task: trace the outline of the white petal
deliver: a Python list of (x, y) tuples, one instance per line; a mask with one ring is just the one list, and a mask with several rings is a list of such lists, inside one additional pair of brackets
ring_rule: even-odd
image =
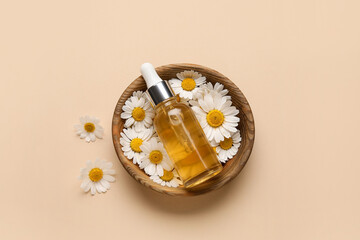
[(132, 102), (134, 107), (138, 107), (138, 103), (139, 101), (137, 97), (130, 97), (131, 102)]
[(82, 132), (80, 135), (81, 140), (82, 139), (84, 138), (89, 134), (87, 132)]
[(219, 129), (221, 133), (224, 137), (229, 138), (231, 136), (229, 132), (228, 131), (223, 128), (225, 127), (220, 126)]
[(238, 111), (234, 106), (228, 107), (225, 108), (224, 105), (226, 104), (224, 104), (221, 110), (225, 116), (233, 115), (237, 115), (239, 113), (239, 109)]
[(180, 87), (174, 87), (172, 88), (175, 93), (176, 94), (180, 94), (182, 92), (182, 88)]
[(172, 170), (173, 168), (173, 164), (169, 159), (165, 158), (161, 163), (162, 168), (163, 168), (168, 171)]
[(94, 132), (95, 136), (100, 139), (103, 137), (103, 130), (96, 129)]
[(149, 125), (151, 125), (152, 121), (152, 118), (147, 115), (147, 117), (146, 115), (144, 121)]
[(235, 154), (236, 154), (238, 149), (234, 147), (231, 147), (229, 150), (233, 157)]
[(164, 173), (163, 168), (160, 164), (157, 164), (156, 167), (156, 174), (160, 176), (163, 176)]
[(145, 99), (144, 98), (140, 98), (139, 102), (139, 106), (142, 107), (143, 107), (145, 103)]
[(96, 139), (96, 137), (94, 133), (90, 133), (90, 139), (93, 143)]
[[(126, 128), (125, 130), (124, 128), (124, 132), (121, 132), (120, 134), (122, 138), (123, 139), (127, 142), (129, 142), (129, 144), (131, 140), (129, 138), (125, 133)], [(121, 138), (120, 139), (121, 141)]]
[(235, 132), (238, 130), (236, 128), (232, 126), (228, 123), (225, 122), (221, 127), (224, 127), (227, 131), (231, 132)]
[(205, 95), (204, 98), (204, 100), (208, 106), (209, 107), (209, 111), (214, 109), (215, 106), (214, 103), (215, 102), (218, 100), (212, 97), (212, 96), (208, 94), (209, 95)]
[(135, 122), (134, 118), (130, 117), (132, 118), (127, 119), (124, 125), (127, 129), (129, 127)]
[(133, 158), (135, 154), (133, 151), (129, 151), (128, 153), (128, 157), (129, 159), (133, 159)]
[(106, 192), (107, 189), (102, 186), (99, 182), (96, 182), (95, 184), (96, 190), (97, 188), (98, 193)]
[(122, 147), (122, 151), (126, 152), (131, 151), (131, 147), (127, 145)]
[(115, 178), (113, 176), (105, 174), (103, 177), (103, 179), (110, 182), (114, 182), (115, 180)]
[(199, 102), (198, 100), (200, 107), (206, 112), (210, 112), (208, 111), (212, 110), (207, 101), (204, 100), (206, 99), (199, 99)]
[(109, 189), (110, 189), (110, 185), (109, 182), (105, 181), (107, 180), (102, 179), (101, 178), (100, 183), (104, 188)]
[(227, 151), (226, 154), (227, 154), (227, 158), (230, 159), (231, 159), (233, 155), (232, 154), (230, 151)]
[(223, 150), (222, 149), (219, 153), (219, 158), (223, 160), (226, 160), (226, 152)]
[(219, 142), (224, 140), (224, 136), (222, 135), (219, 128), (217, 128), (215, 129), (215, 133), (214, 137), (216, 142)]
[(184, 78), (183, 74), (181, 73), (177, 73), (176, 75), (178, 79), (183, 80)]
[(93, 184), (91, 184), (91, 194), (94, 195), (95, 195), (96, 191), (95, 185)]
[(186, 98), (185, 93), (185, 91), (180, 91), (179, 96), (183, 98)]
[(221, 109), (224, 104), (225, 104), (226, 100), (225, 98), (221, 98), (221, 99), (218, 100), (220, 101), (214, 101), (214, 107), (217, 109)]
[(88, 192), (90, 189), (92, 184), (91, 180), (86, 186), (84, 186), (83, 190), (85, 191), (83, 192)]
[(133, 162), (135, 164), (139, 164), (140, 160), (139, 162), (140, 157), (139, 159), (139, 153), (134, 153)]
[(232, 103), (231, 101), (227, 101), (222, 105), (221, 109), (218, 109), (224, 113), (224, 115), (229, 115), (231, 113), (232, 109), (231, 107), (230, 109), (230, 107)]
[(240, 121), (240, 118), (235, 116), (226, 116), (225, 119), (225, 121), (232, 122), (236, 123)]
[(186, 99), (192, 99), (192, 92), (188, 91), (184, 91), (185, 100)]
[(140, 132), (144, 129), (144, 125), (142, 121), (140, 122), (136, 121), (134, 124), (135, 128), (134, 128), (136, 132)]
[(206, 77), (200, 77), (195, 80), (196, 84), (196, 86), (200, 86), (200, 85), (205, 83), (206, 79)]
[(104, 175), (105, 174), (112, 175), (116, 173), (114, 169), (105, 169), (107, 170), (103, 170)]
[(216, 132), (215, 128), (210, 128), (213, 130), (210, 131), (211, 133), (209, 137), (209, 139), (210, 141), (214, 139), (215, 138), (215, 134)]
[(122, 120), (123, 119), (127, 119), (131, 117), (133, 115), (129, 112), (122, 112), (121, 115)]
[(149, 165), (145, 167), (145, 172), (150, 175), (154, 175), (156, 171), (155, 165), (151, 163)]
[(150, 147), (148, 143), (149, 142), (144, 142), (140, 147), (141, 150), (145, 153), (150, 153), (150, 151), (151, 151), (149, 147)]
[(148, 166), (150, 162), (151, 161), (147, 158), (143, 158), (145, 159), (142, 159), (142, 162), (141, 160), (139, 165), (141, 169), (142, 169)]
[(182, 82), (180, 80), (176, 79), (172, 79), (170, 80), (169, 81), (169, 82), (172, 88), (173, 87), (180, 87)]
[(82, 182), (80, 187), (83, 189), (84, 189), (88, 186), (91, 181), (88, 177), (86, 180), (85, 178), (83, 182)]
[(235, 133), (234, 133), (232, 137), (234, 142), (240, 142), (241, 140), (240, 131), (239, 130)]
[(212, 138), (214, 129), (211, 127), (210, 128), (209, 126), (208, 131), (205, 132), (206, 136), (207, 137), (210, 142), (212, 140), (211, 136)]
[(241, 144), (240, 143), (236, 143), (235, 142), (234, 147), (238, 150)]
[(122, 108), (123, 112), (131, 113), (129, 114), (131, 114), (133, 109), (129, 107), (129, 106), (125, 104), (125, 106), (124, 104)]
[(128, 99), (125, 103), (125, 105), (127, 105), (131, 110), (134, 109), (135, 106), (134, 105), (131, 100), (132, 99)]

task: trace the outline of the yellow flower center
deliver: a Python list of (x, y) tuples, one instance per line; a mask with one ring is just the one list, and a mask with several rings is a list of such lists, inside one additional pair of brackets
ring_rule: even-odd
[(181, 85), (184, 90), (189, 91), (193, 90), (196, 86), (196, 83), (194, 79), (190, 78), (186, 78), (182, 81)]
[(206, 117), (208, 124), (212, 127), (218, 127), (222, 124), (224, 120), (224, 116), (222, 112), (218, 110), (214, 109), (209, 112)]
[(161, 163), (161, 162), (163, 158), (163, 154), (158, 150), (154, 150), (150, 152), (149, 158), (152, 163), (157, 164)]
[(139, 107), (135, 107), (132, 112), (132, 116), (134, 119), (134, 120), (138, 121), (142, 121), (145, 117), (145, 110)]
[(163, 181), (167, 181), (167, 182), (172, 180), (174, 177), (174, 175), (172, 171), (168, 171), (164, 169), (164, 173), (162, 177), (160, 177)]
[(85, 131), (90, 132), (90, 133), (95, 131), (95, 125), (93, 123), (87, 122), (89, 123), (85, 123), (84, 126)]
[(231, 137), (230, 138), (226, 138), (222, 141), (219, 143), (220, 147), (225, 150), (227, 150), (231, 148), (233, 143), (233, 141)]
[(97, 182), (101, 180), (103, 176), (103, 171), (99, 168), (94, 168), (90, 170), (89, 175), (90, 180), (94, 182)]
[(142, 152), (142, 150), (140, 148), (141, 144), (142, 146), (143, 140), (139, 138), (135, 138), (131, 140), (130, 145), (131, 149), (135, 152)]

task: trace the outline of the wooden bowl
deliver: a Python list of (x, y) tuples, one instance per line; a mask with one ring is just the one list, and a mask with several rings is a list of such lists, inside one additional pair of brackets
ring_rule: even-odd
[(131, 161), (125, 157), (120, 144), (120, 135), (125, 121), (120, 116), (122, 111), (122, 107), (127, 99), (131, 96), (134, 91), (139, 90), (146, 91), (146, 85), (141, 75), (128, 86), (119, 99), (114, 112), (112, 126), (113, 143), (117, 154), (120, 161), (123, 166), (132, 177), (142, 184), (158, 192), (170, 195), (187, 196), (202, 194), (221, 187), (237, 176), (243, 168), (247, 161), (251, 153), (254, 144), (255, 130), (253, 115), (248, 102), (244, 95), (234, 83), (222, 74), (212, 69), (203, 66), (192, 64), (170, 64), (155, 68), (161, 79), (168, 80), (176, 77), (176, 74), (185, 70), (193, 70), (202, 74), (206, 79), (214, 84), (218, 82), (224, 85), (229, 91), (233, 104), (239, 111), (240, 122), (238, 128), (240, 131), (242, 139), (240, 148), (235, 156), (225, 164), (221, 173), (207, 181), (191, 189), (185, 189), (184, 187), (172, 188), (160, 185), (152, 181), (147, 174)]

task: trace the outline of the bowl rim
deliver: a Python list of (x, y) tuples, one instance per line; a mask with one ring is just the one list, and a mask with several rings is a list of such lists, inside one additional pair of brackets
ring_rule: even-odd
[[(215, 177), (200, 185), (193, 189), (186, 189), (183, 187), (174, 188), (163, 186), (152, 181), (148, 175), (130, 160), (125, 157), (123, 151), (121, 150), (120, 135), (124, 122), (121, 118), (122, 107), (125, 102), (132, 93), (141, 87), (146, 88), (145, 82), (141, 75), (129, 84), (122, 94), (117, 102), (113, 115), (112, 126), (112, 135), (114, 147), (119, 160), (128, 173), (136, 180), (143, 185), (161, 193), (174, 196), (192, 196), (202, 194), (220, 188), (233, 179), (239, 174), (246, 164), (252, 151), (255, 139), (255, 125), (252, 111), (246, 98), (237, 86), (228, 78), (216, 70), (200, 65), (188, 63), (180, 63), (176, 64), (169, 64), (156, 67), (156, 70), (160, 76), (165, 80), (170, 80), (163, 78), (167, 71), (175, 68), (179, 72), (186, 70), (193, 70), (198, 72), (207, 77), (207, 80), (211, 82), (208, 78), (209, 76), (213, 78), (220, 79), (222, 84), (228, 89), (234, 103), (233, 95), (236, 96), (236, 101), (240, 103), (240, 108), (236, 106), (243, 116), (240, 121), (245, 121), (246, 129), (247, 127), (245, 136), (241, 131), (242, 145), (244, 141), (247, 146), (243, 147), (241, 146), (236, 155), (223, 166), (228, 168), (226, 172)], [(134, 88), (136, 84), (140, 85)]]

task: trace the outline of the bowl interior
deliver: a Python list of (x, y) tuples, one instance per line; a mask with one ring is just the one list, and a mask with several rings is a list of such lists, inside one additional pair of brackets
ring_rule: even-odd
[(161, 79), (168, 80), (172, 78), (176, 78), (176, 74), (185, 70), (193, 70), (198, 72), (205, 76), (206, 80), (214, 84), (218, 82), (224, 85), (229, 91), (233, 104), (239, 111), (238, 117), (240, 117), (240, 121), (238, 127), (242, 138), (240, 147), (236, 155), (225, 164), (221, 173), (207, 181), (191, 189), (186, 189), (182, 186), (177, 188), (164, 187), (152, 181), (147, 174), (125, 157), (121, 148), (119, 138), (125, 121), (120, 116), (122, 111), (122, 107), (127, 99), (131, 96), (134, 91), (140, 90), (145, 91), (146, 87), (145, 82), (141, 76), (134, 80), (125, 90), (117, 103), (114, 113), (112, 125), (112, 129), (113, 141), (115, 149), (120, 161), (129, 174), (142, 184), (158, 192), (173, 195), (189, 196), (201, 194), (221, 187), (238, 175), (246, 163), (251, 153), (254, 142), (255, 132), (254, 120), (251, 109), (245, 97), (236, 85), (226, 77), (220, 73), (212, 69), (203, 66), (192, 64), (171, 64), (155, 68)]

